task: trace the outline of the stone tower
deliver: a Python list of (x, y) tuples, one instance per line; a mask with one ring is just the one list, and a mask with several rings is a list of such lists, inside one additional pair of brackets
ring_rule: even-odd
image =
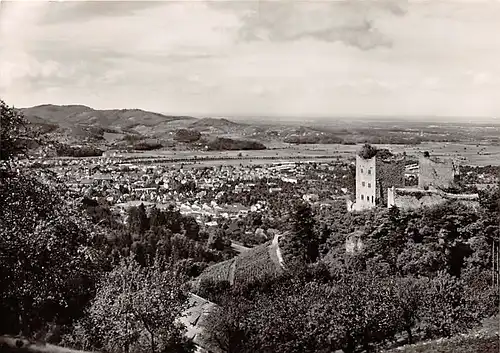
[(351, 205), (352, 210), (363, 210), (373, 208), (379, 205), (387, 206), (388, 198), (388, 188), (397, 187), (395, 188), (404, 187), (405, 157), (396, 157), (386, 151), (378, 151), (374, 149), (372, 153), (367, 155), (362, 153), (356, 155), (356, 201)]
[(356, 154), (356, 196), (355, 207), (359, 210), (375, 207), (377, 196), (376, 191), (377, 187), (376, 182), (376, 157), (366, 159)]

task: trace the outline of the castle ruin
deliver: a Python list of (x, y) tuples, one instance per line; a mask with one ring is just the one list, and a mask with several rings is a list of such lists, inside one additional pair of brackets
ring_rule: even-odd
[(397, 207), (404, 209), (413, 209), (425, 206), (430, 206), (453, 200), (473, 206), (477, 206), (478, 194), (453, 194), (446, 191), (455, 185), (460, 173), (458, 164), (453, 160), (443, 160), (432, 158), (427, 154), (419, 158), (419, 175), (418, 188), (409, 188), (405, 187), (406, 156), (396, 156), (385, 150), (378, 150), (366, 144), (356, 156), (356, 180), (355, 201), (348, 201), (348, 211), (361, 211), (374, 208), (378, 206)]

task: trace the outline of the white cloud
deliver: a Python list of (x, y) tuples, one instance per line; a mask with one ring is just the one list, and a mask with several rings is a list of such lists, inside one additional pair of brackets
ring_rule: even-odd
[(476, 85), (481, 85), (486, 84), (490, 82), (492, 78), (491, 74), (485, 72), (481, 72), (473, 75), (473, 83)]
[(441, 81), (440, 78), (436, 77), (428, 77), (424, 79), (422, 85), (423, 83), (423, 88), (431, 89), (435, 89), (438, 88)]
[(8, 87), (14, 84), (19, 80), (30, 79), (41, 79), (53, 77), (60, 77), (62, 73), (59, 63), (50, 60), (41, 62), (23, 53), (13, 53), (8, 57), (2, 57), (0, 60), (0, 87)]

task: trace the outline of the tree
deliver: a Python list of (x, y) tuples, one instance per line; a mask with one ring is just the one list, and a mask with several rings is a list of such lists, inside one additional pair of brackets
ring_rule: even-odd
[(405, 275), (414, 275), (431, 276), (441, 270), (446, 268), (446, 257), (443, 249), (436, 244), (417, 244), (409, 243), (399, 255), (396, 264), (400, 274)]
[(313, 212), (310, 205), (304, 202), (299, 202), (296, 205), (292, 215), (292, 232), (282, 238), (282, 247), (284, 255), (287, 257), (287, 263), (312, 263), (318, 258), (320, 245), (318, 237), (315, 231), (315, 221)]
[(128, 211), (128, 223), (130, 231), (140, 234), (144, 234), (149, 228), (150, 224), (146, 211), (145, 207), (142, 202), (138, 207), (131, 207)]
[(20, 113), (13, 108), (7, 106), (3, 100), (0, 100), (0, 162), (4, 163), (12, 159), (15, 155), (23, 153), (26, 149), (25, 140), (27, 136), (27, 131), (24, 119)]
[(226, 238), (225, 232), (221, 229), (216, 229), (218, 230), (211, 231), (210, 234), (209, 238), (207, 242), (209, 248), (221, 251), (223, 251), (229, 248), (231, 244), (230, 240)]
[(476, 308), (477, 304), (471, 298), (467, 297), (463, 282), (447, 273), (442, 270), (438, 275), (427, 283), (422, 298), (422, 303), (419, 307), (418, 313), (422, 329), (427, 338), (436, 337), (448, 337), (465, 331), (472, 328), (479, 323), (479, 318), (476, 314)]
[(408, 338), (408, 343), (413, 344), (413, 329), (416, 325), (419, 319), (418, 315), (420, 306), (423, 305), (422, 300), (425, 286), (428, 282), (424, 279), (419, 279), (415, 277), (396, 278), (396, 290), (395, 301), (397, 306), (400, 310), (400, 329), (406, 331)]
[(80, 315), (82, 308), (92, 295), (95, 280), (100, 271), (100, 254), (91, 247), (97, 236), (96, 230), (83, 216), (60, 198), (58, 190), (31, 177), (25, 176), (16, 172), (0, 179), (0, 197), (2, 201), (0, 215), (0, 283), (10, 283), (0, 289), (0, 311), (7, 315), (0, 313), (0, 317), (11, 317), (13, 321), (3, 320), (4, 332), (21, 331), (26, 337), (43, 327), (45, 323), (55, 320), (59, 324), (68, 324)]
[(377, 153), (378, 152), (376, 148), (369, 144), (365, 144), (359, 152), (358, 155), (364, 159), (370, 159), (374, 157)]
[(497, 186), (491, 190), (481, 190), (479, 193), (479, 200), (480, 204), (483, 208), (489, 212), (496, 214), (498, 216), (500, 213), (500, 178)]
[(247, 333), (243, 323), (250, 306), (250, 303), (242, 298), (238, 303), (231, 299), (223, 303), (222, 306), (215, 307), (209, 314), (209, 315), (201, 324), (203, 328), (202, 339), (210, 348), (216, 352), (237, 353), (252, 352), (253, 347), (249, 347)]
[(205, 339), (218, 349), (228, 352), (275, 352), (279, 353), (292, 352), (314, 352), (314, 332), (308, 331), (306, 315), (311, 302), (308, 291), (301, 292), (303, 288), (302, 284), (288, 281), (279, 281), (266, 291), (262, 291), (260, 287), (249, 288), (244, 285), (235, 289), (222, 300), (220, 307), (210, 314), (204, 323), (205, 331)]
[(199, 235), (200, 227), (195, 218), (191, 216), (186, 216), (184, 217), (183, 218), (183, 223), (182, 221), (185, 236), (193, 240), (198, 240)]
[(370, 345), (384, 341), (393, 337), (399, 331), (401, 312), (397, 305), (395, 285), (392, 280), (373, 276), (368, 273), (359, 272), (343, 279), (333, 291), (331, 295), (333, 299), (329, 310), (334, 319), (329, 329), (337, 335), (330, 337), (332, 349), (341, 349), (347, 353), (351, 353), (360, 345), (366, 350), (370, 350)]
[(206, 325), (207, 334), (218, 347), (230, 351), (255, 352), (328, 352), (340, 349), (350, 353), (360, 346), (369, 349), (371, 345), (392, 338), (401, 328), (401, 311), (396, 300), (396, 286), (392, 281), (371, 276), (366, 273), (344, 278), (335, 285), (303, 274), (299, 276), (285, 275), (264, 286), (249, 288), (235, 288), (221, 303), (220, 309), (209, 315)]
[[(182, 289), (182, 280), (171, 270), (161, 271), (156, 267), (141, 267), (133, 260), (128, 258), (123, 260), (118, 266), (104, 276), (98, 287), (97, 293), (88, 310), (86, 329), (86, 335), (97, 339), (93, 344), (94, 349), (104, 349), (110, 352), (130, 352), (138, 349), (143, 350), (149, 350), (153, 353), (169, 351), (174, 352), (188, 352), (192, 350), (192, 344), (183, 336), (184, 328), (177, 320), (187, 307), (187, 298)], [(76, 341), (80, 338), (76, 334), (72, 341)]]
[[(62, 187), (47, 174), (33, 173), (29, 175), (22, 170), (12, 170), (0, 174), (0, 253), (0, 283), (9, 284), (0, 287), (0, 301), (1, 333), (21, 333), (26, 336), (32, 336), (50, 322), (60, 325), (68, 325), (82, 314), (82, 309), (93, 294), (95, 281), (102, 267), (101, 254), (92, 247), (98, 235), (98, 230), (76, 209), (75, 205), (66, 203), (61, 197)], [(34, 136), (25, 126), (23, 118), (17, 111), (0, 101), (0, 151), (2, 164), (13, 162), (13, 158), (24, 151), (28, 140)], [(53, 181), (50, 185), (43, 178)]]

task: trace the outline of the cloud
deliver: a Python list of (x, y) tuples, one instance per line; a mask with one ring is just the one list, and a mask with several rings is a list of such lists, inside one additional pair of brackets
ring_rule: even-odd
[(404, 16), (406, 11), (406, 1), (369, 1), (351, 0), (349, 1), (309, 1), (287, 2), (281, 1), (251, 2), (248, 8), (243, 10), (239, 3), (237, 7), (231, 2), (216, 3), (212, 5), (226, 10), (232, 10), (240, 13), (243, 24), (239, 31), (240, 40), (247, 41), (292, 42), (304, 38), (312, 38), (316, 40), (327, 42), (339, 42), (365, 50), (381, 47), (388, 47), (392, 44), (390, 37), (377, 29), (376, 22), (390, 16)]
[(498, 3), (473, 3), (383, 0), (221, 1), (106, 2), (45, 2), (9, 3), (0, 11), (0, 95), (18, 105), (82, 103), (100, 108), (135, 107), (177, 114), (264, 115), (415, 114), (422, 112), (450, 114), (486, 113), (500, 110), (498, 101), (500, 48), (493, 34), (500, 32), (500, 7)]
[(491, 74), (484, 72), (481, 72), (473, 74), (473, 83), (476, 85), (482, 85), (490, 83), (492, 78)]
[(28, 79), (31, 80), (41, 80), (52, 77), (60, 77), (64, 74), (59, 64), (55, 61), (49, 60), (43, 61), (39, 61), (22, 53), (10, 53), (12, 54), (8, 57), (3, 56), (0, 60), (0, 87), (8, 87), (16, 83), (16, 81)]
[(141, 10), (167, 6), (170, 2), (154, 1), (88, 1), (65, 1), (53, 2), (47, 6), (43, 17), (40, 22), (41, 25), (69, 22), (84, 22), (93, 20), (99, 17), (109, 18), (129, 16)]

